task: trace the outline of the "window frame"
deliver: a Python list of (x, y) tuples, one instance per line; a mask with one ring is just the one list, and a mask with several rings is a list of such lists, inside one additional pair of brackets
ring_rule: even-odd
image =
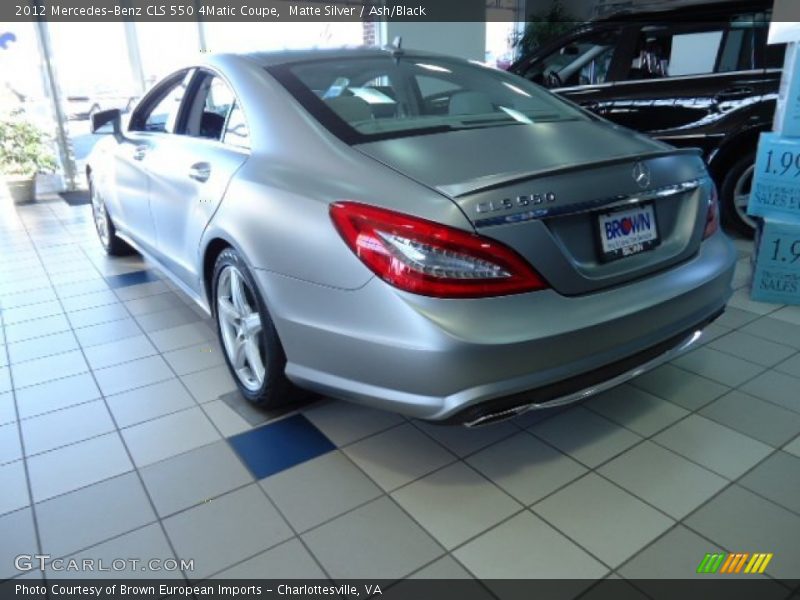
[[(176, 71), (165, 77), (149, 91), (145, 95), (132, 114), (128, 122), (127, 131), (131, 132), (158, 135), (180, 135), (182, 131), (183, 114), (185, 110), (187, 96), (189, 95), (196, 68), (188, 67)], [(186, 89), (177, 109), (172, 131), (158, 131), (148, 130), (142, 127), (158, 104), (163, 100), (178, 86), (185, 83)]]
[[(252, 148), (249, 123), (243, 108), (239, 100), (234, 95), (234, 101), (231, 106), (226, 117), (220, 142), (227, 147), (249, 152)], [(231, 116), (236, 108), (240, 110), (244, 124), (247, 129), (247, 146), (234, 144), (224, 141), (227, 135)]]
[[(218, 145), (238, 152), (251, 153), (252, 143), (247, 147), (224, 143), (224, 135), (233, 106), (238, 106), (242, 112), (244, 120), (248, 128), (248, 135), (251, 130), (247, 113), (241, 100), (230, 80), (219, 70), (210, 66), (205, 65), (195, 67), (184, 98), (184, 103), (181, 126), (182, 126), (181, 134), (193, 140), (201, 143)], [(204, 79), (209, 76), (219, 78), (230, 90), (234, 100), (226, 115), (222, 130), (223, 134), (220, 139), (212, 139), (188, 134), (185, 129), (186, 121), (189, 117), (188, 110), (197, 100), (197, 96)], [(191, 102), (187, 102), (187, 98), (191, 98)], [(248, 138), (252, 142), (252, 135)]]

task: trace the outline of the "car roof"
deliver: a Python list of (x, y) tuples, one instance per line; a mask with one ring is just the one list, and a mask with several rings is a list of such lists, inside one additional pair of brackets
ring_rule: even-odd
[[(338, 48), (291, 50), (243, 53), (239, 55), (265, 67), (316, 60), (330, 60), (352, 58), (371, 58), (391, 56), (397, 49), (391, 46), (382, 47), (354, 46), (347, 46)], [(446, 56), (436, 53), (418, 51), (402, 48), (402, 56), (411, 57), (419, 57)]]
[(665, 19), (671, 17), (679, 17), (679, 21), (706, 20), (712, 20), (717, 16), (746, 11), (762, 11), (771, 10), (773, 6), (773, 0), (718, 0), (714, 1), (702, 0), (654, 0), (635, 4), (630, 7), (619, 10), (595, 19), (595, 22), (601, 23), (607, 21), (636, 21), (652, 19)]

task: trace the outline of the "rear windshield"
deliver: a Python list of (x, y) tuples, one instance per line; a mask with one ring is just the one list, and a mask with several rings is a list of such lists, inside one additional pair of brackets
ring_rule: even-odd
[(270, 67), (270, 71), (312, 115), (341, 138), (352, 143), (446, 131), (503, 126), (534, 126), (538, 123), (585, 118), (581, 112), (538, 86), (512, 74), (463, 61), (429, 57), (388, 55), (379, 57), (323, 60)]

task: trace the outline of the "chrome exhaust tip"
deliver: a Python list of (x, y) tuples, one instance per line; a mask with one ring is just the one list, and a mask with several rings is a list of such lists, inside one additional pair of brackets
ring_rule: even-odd
[(523, 405), (509, 409), (483, 415), (471, 421), (463, 423), (466, 428), (475, 428), (511, 419), (527, 411), (532, 405)]

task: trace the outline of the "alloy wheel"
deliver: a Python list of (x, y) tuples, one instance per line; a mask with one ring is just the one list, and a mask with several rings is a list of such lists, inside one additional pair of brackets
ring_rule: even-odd
[(756, 226), (754, 219), (747, 214), (747, 208), (752, 187), (753, 176), (756, 165), (751, 165), (741, 173), (734, 186), (733, 197), (734, 208), (739, 219), (755, 230)]
[(93, 215), (96, 228), (99, 237), (102, 243), (105, 247), (109, 247), (110, 237), (110, 233), (108, 217), (104, 202), (94, 186), (92, 186), (91, 197)]
[(262, 387), (266, 374), (261, 319), (254, 294), (242, 274), (235, 266), (227, 265), (220, 274), (217, 287), (216, 304), (220, 330), (224, 348), (231, 365), (241, 383), (250, 391), (257, 391)]

